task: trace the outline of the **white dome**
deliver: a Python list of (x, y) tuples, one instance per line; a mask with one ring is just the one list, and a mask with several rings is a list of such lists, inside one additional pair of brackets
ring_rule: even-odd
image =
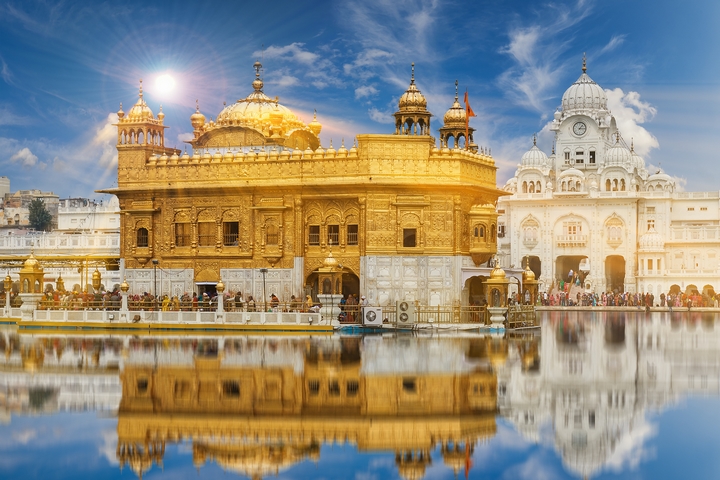
[(654, 174), (649, 176), (647, 180), (649, 182), (660, 182), (674, 184), (674, 181), (671, 176), (661, 171), (658, 171), (658, 172)]
[(584, 173), (581, 171), (577, 169), (573, 168), (569, 168), (561, 173), (558, 178), (563, 178), (571, 176), (575, 176), (577, 177), (584, 178)]
[(562, 98), (562, 108), (565, 112), (573, 110), (607, 110), (607, 97), (603, 89), (586, 74), (586, 70), (585, 61), (583, 61), (583, 72), (576, 82), (567, 89)]
[(534, 144), (533, 147), (522, 156), (521, 162), (523, 166), (543, 166), (547, 165), (548, 161), (547, 155), (543, 152)]
[(662, 251), (664, 248), (664, 241), (661, 235), (653, 228), (652, 228), (641, 236), (639, 240), (639, 245), (640, 249), (647, 250), (658, 250)]
[(634, 166), (633, 161), (632, 154), (629, 149), (622, 145), (617, 141), (616, 144), (607, 151), (605, 157), (605, 165), (616, 165), (626, 167), (630, 166), (630, 167)]

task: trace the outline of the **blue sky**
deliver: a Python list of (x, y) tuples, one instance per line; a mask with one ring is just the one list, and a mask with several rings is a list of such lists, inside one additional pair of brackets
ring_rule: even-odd
[[(222, 2), (138, 1), (116, 2), (0, 1), (0, 175), (9, 176), (12, 190), (35, 188), (53, 191), (61, 196), (95, 196), (94, 189), (113, 186), (116, 180), (114, 113), (122, 101), (126, 111), (137, 99), (138, 80), (143, 77), (147, 101), (155, 113), (164, 105), (167, 145), (183, 148), (196, 98), (206, 117), (215, 117), (224, 104), (244, 97), (251, 91), (252, 63), (262, 57), (266, 92), (310, 122), (316, 108), (324, 146), (364, 133), (392, 133), (390, 117), (409, 81), (411, 61), (416, 63), (416, 82), (428, 99), (434, 136), (453, 98), (455, 79), (470, 92), (476, 143), (491, 148), (498, 167), (499, 186), (512, 175), (522, 154), (532, 145), (532, 134), (539, 132), (539, 146), (549, 153), (551, 138), (545, 127), (567, 87), (579, 76), (583, 52), (587, 52), (589, 75), (609, 92), (609, 104), (626, 139), (632, 138), (647, 163), (681, 179), (688, 191), (718, 190), (716, 172), (717, 129), (720, 124), (720, 28), (720, 1), (679, 2), (666, 0), (492, 1), (403, 1), (399, 0)], [(160, 74), (170, 74), (177, 81), (173, 92), (161, 92), (154, 82)]]

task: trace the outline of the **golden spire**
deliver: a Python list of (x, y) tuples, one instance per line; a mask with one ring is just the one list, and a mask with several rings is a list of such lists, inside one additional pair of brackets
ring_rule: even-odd
[(253, 66), (256, 72), (255, 75), (255, 79), (252, 83), (253, 88), (257, 92), (262, 92), (263, 86), (263, 82), (261, 78), (260, 77), (260, 72), (262, 68), (262, 64), (258, 61), (256, 61)]
[(584, 51), (583, 58), (583, 62), (582, 69), (583, 73), (586, 73), (587, 68), (586, 65), (586, 55)]
[(411, 84), (414, 84), (414, 62), (412, 62), (411, 65)]
[(141, 78), (139, 81), (140, 85), (139, 90), (139, 98), (143, 99), (143, 89), (142, 84), (143, 80)]
[(456, 78), (455, 85), (456, 89), (455, 100), (457, 103), (458, 99), (458, 81)]

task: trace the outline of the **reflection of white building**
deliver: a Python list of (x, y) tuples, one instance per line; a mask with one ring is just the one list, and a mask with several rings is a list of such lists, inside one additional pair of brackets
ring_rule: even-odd
[(503, 188), (513, 194), (498, 200), (499, 254), (504, 267), (524, 265), (527, 260), (539, 279), (546, 285), (579, 270), (586, 273), (584, 288), (597, 292), (613, 290), (652, 292), (656, 297), (676, 286), (675, 290), (704, 291), (720, 288), (720, 192), (677, 192), (674, 179), (661, 171), (648, 171), (643, 159), (622, 136), (608, 107), (606, 92), (588, 76), (584, 64), (582, 74), (563, 94), (561, 108), (556, 111), (550, 128), (555, 134), (553, 151), (549, 157), (535, 145), (524, 155), (514, 177)]
[(678, 397), (689, 395), (720, 395), (720, 334), (712, 313), (659, 313), (650, 315), (626, 313), (583, 315), (579, 312), (554, 312), (542, 325), (540, 345), (536, 355), (528, 355), (521, 341), (510, 345), (506, 362), (498, 367), (498, 405), (500, 413), (511, 421), (522, 435), (533, 441), (540, 441), (541, 425), (550, 423), (553, 428), (555, 446), (567, 469), (585, 478), (594, 475), (620, 454), (620, 445), (640, 449), (648, 434), (644, 411), (649, 409), (656, 410), (677, 402)]

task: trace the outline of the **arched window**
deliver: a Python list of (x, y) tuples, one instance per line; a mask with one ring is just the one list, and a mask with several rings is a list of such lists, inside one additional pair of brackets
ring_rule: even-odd
[(137, 242), (137, 247), (148, 247), (149, 245), (149, 236), (148, 229), (142, 227), (137, 230), (136, 238)]
[(612, 190), (615, 191), (619, 190), (618, 189), (618, 181), (619, 180), (615, 179), (613, 181), (613, 186)]
[(479, 234), (480, 238), (484, 238), (485, 236), (485, 230), (484, 226), (481, 226), (480, 229)]
[(477, 238), (479, 236), (479, 232), (478, 227), (475, 227), (474, 230), (474, 236)]
[(609, 179), (607, 179), (605, 185), (606, 192), (607, 191), (611, 191), (611, 180)]
[(542, 192), (541, 191), (541, 183), (540, 181), (536, 181), (536, 186), (535, 191), (538, 193)]
[(522, 185), (522, 193), (527, 193), (528, 191), (528, 186), (526, 181), (524, 181)]
[(621, 191), (625, 191), (626, 189), (625, 179), (621, 179), (620, 184), (620, 189)]
[(534, 182), (530, 182), (529, 187), (529, 193), (535, 193), (535, 186)]
[(266, 245), (278, 245), (279, 238), (278, 229), (277, 225), (269, 224), (266, 229)]

